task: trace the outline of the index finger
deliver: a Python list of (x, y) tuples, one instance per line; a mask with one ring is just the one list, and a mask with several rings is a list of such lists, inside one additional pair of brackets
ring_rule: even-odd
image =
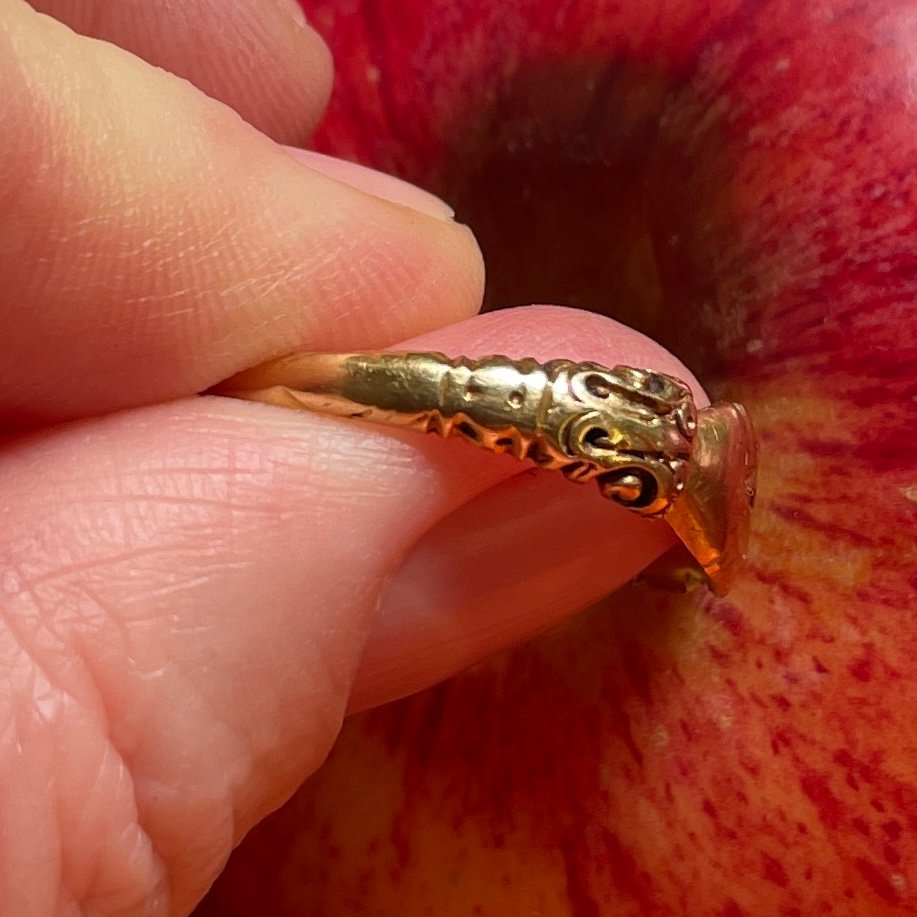
[[(57, 421), (193, 394), (246, 367), (288, 350), (380, 345), (469, 316), (479, 308), (482, 279), (480, 257), (471, 235), (445, 217), (438, 219), (358, 191), (305, 167), (225, 108), (178, 79), (110, 45), (82, 38), (18, 0), (0, 0), (0, 83), (4, 142), (0, 156), (0, 416), (9, 425)], [(385, 196), (384, 178), (378, 175), (373, 188)]]

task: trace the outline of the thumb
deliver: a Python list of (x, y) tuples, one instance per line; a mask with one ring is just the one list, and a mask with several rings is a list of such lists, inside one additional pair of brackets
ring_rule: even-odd
[[(1, 649), (3, 660), (0, 820), (16, 844), (0, 846), (2, 913), (82, 912), (180, 914), (193, 908), (247, 828), (283, 802), (322, 761), (339, 728), (356, 679), (375, 678), (373, 701), (392, 693), (382, 666), (357, 668), (386, 580), (415, 572), (396, 573), (406, 555), (446, 519), (525, 469), (517, 462), (437, 440), (256, 404), (208, 398), (137, 409), (20, 438), (0, 458), (5, 528)], [(424, 344), (472, 354), (500, 350), (583, 357), (614, 363), (622, 358), (677, 372), (673, 358), (607, 319), (561, 310), (530, 309), (480, 318), (440, 332)], [(394, 694), (410, 688), (412, 658), (422, 673), (417, 685), (545, 623), (534, 616), (494, 641), (480, 640), (432, 668), (405, 635), (411, 620), (391, 610), (373, 645), (400, 660)], [(625, 557), (626, 577), (666, 546), (664, 525)], [(614, 546), (642, 525), (628, 515), (598, 537), (609, 565), (616, 565)], [(580, 503), (571, 502), (570, 516), (553, 497), (544, 504), (558, 526), (573, 528)], [(463, 591), (436, 584), (449, 615), (462, 615)], [(550, 590), (553, 558), (540, 554), (541, 584)], [(552, 495), (550, 476), (539, 475), (528, 498), (538, 506), (541, 481)], [(510, 524), (500, 537), (515, 537)]]

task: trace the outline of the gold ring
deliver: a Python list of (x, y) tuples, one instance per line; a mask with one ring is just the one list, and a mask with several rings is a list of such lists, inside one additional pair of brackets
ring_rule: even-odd
[(750, 513), (755, 494), (756, 442), (748, 417), (741, 405), (722, 402), (697, 411), (689, 388), (677, 378), (651, 370), (558, 359), (542, 363), (532, 359), (512, 360), (502, 356), (450, 358), (435, 352), (365, 352), (357, 353), (294, 353), (241, 373), (212, 390), (217, 394), (465, 439), (494, 453), (506, 453), (562, 473), (572, 482), (596, 481), (603, 496), (642, 516), (665, 520), (681, 541), (644, 575), (652, 582), (685, 589), (704, 582), (719, 596), (729, 591), (746, 556)]

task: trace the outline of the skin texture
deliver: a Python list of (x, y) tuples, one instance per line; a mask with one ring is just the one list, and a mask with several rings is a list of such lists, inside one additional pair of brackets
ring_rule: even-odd
[(194, 84), (209, 97), (226, 103), (260, 131), (279, 142), (296, 143), (306, 141), (324, 109), (331, 86), (332, 69), (327, 47), (308, 25), (297, 0), (201, 0), (179, 4), (165, 0), (38, 0), (30, 5), (64, 23), (78, 33), (105, 40)]
[[(392, 18), (381, 3), (364, 3), (358, 17), (313, 0), (307, 12), (341, 61), (331, 110), (317, 137), (319, 146), (419, 181), (447, 198), (478, 233), (488, 265), (487, 304), (499, 306), (540, 297), (602, 309), (653, 334), (691, 365), (711, 392), (744, 401), (759, 430), (762, 449), (760, 490), (749, 569), (729, 598), (670, 598), (638, 588), (621, 591), (582, 619), (422, 695), (350, 720), (326, 767), (241, 847), (201, 913), (250, 914), (253, 898), (276, 914), (679, 914), (907, 914), (917, 909), (917, 752), (913, 712), (917, 701), (917, 630), (914, 626), (917, 340), (912, 181), (917, 162), (912, 74), (917, 37), (911, 4), (895, 2), (601, 4), (456, 5), (427, 0)], [(510, 574), (502, 599), (517, 615), (540, 605)], [(473, 593), (475, 567), (460, 570)], [(572, 530), (558, 528), (558, 551)]]
[[(651, 365), (699, 384), (665, 349), (608, 318), (549, 306), (472, 318), (483, 291), (480, 254), (469, 231), (451, 221), (451, 210), (427, 192), (369, 169), (291, 152), (241, 118), (248, 104), (280, 82), (329, 84), (328, 55), (293, 19), (284, 33), (266, 5), (260, 32), (225, 28), (213, 3), (149, 4), (149, 15), (133, 17), (102, 4), (68, 7), (84, 31), (145, 52), (148, 64), (109, 41), (91, 41), (17, 0), (0, 0), (0, 204), (0, 717), (0, 913), (7, 915), (182, 915), (192, 910), (248, 829), (282, 804), (325, 759), (348, 708), (377, 704), (435, 682), (498, 648), (541, 630), (629, 579), (673, 543), (670, 531), (577, 492), (562, 500), (553, 478), (453, 443), (199, 394), (224, 377), (292, 348), (418, 346), (468, 353), (584, 357)], [(493, 616), (461, 583), (443, 581), (442, 551), (463, 551), (493, 578), (502, 541), (523, 546), (533, 536), (538, 555), (502, 553), (516, 567), (513, 587), (543, 598), (537, 614)], [(245, 53), (290, 69), (257, 87), (230, 80), (220, 85), (220, 103), (155, 63), (207, 85), (226, 59)], [(608, 528), (588, 549), (604, 561), (583, 567), (576, 538), (559, 554), (538, 535), (549, 525), (568, 532), (586, 517)], [(421, 605), (385, 607), (384, 594), (423, 596), (433, 585), (448, 614), (430, 623)], [(312, 123), (321, 98), (306, 88), (290, 97), (281, 123)], [(482, 542), (477, 512), (529, 507)], [(180, 32), (193, 21), (195, 33), (218, 34), (211, 49)], [(159, 47), (150, 37), (174, 33), (182, 39)]]

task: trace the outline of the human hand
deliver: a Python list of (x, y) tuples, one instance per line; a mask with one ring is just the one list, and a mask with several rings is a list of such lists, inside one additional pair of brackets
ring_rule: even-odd
[(179, 914), (193, 907), (245, 830), (286, 798), (323, 760), (345, 713), (417, 689), (554, 622), (625, 581), (670, 544), (669, 531), (515, 463), (446, 443), (196, 393), (245, 367), (289, 350), (384, 346), (402, 341), (455, 353), (557, 356), (643, 364), (685, 377), (686, 371), (658, 347), (605, 319), (553, 309), (518, 310), (467, 321), (479, 305), (482, 274), (474, 241), (437, 200), (396, 180), (277, 145), (302, 140), (321, 112), (331, 79), (327, 53), (314, 33), (293, 21), (280, 0), (172, 5), (46, 0), (33, 5), (113, 44), (89, 41), (17, 0), (1, 0), (0, 274), (4, 307), (0, 337), (0, 421), (9, 432), (1, 454), (3, 661), (0, 815), (7, 841), (0, 850), (0, 912), (12, 914)]

